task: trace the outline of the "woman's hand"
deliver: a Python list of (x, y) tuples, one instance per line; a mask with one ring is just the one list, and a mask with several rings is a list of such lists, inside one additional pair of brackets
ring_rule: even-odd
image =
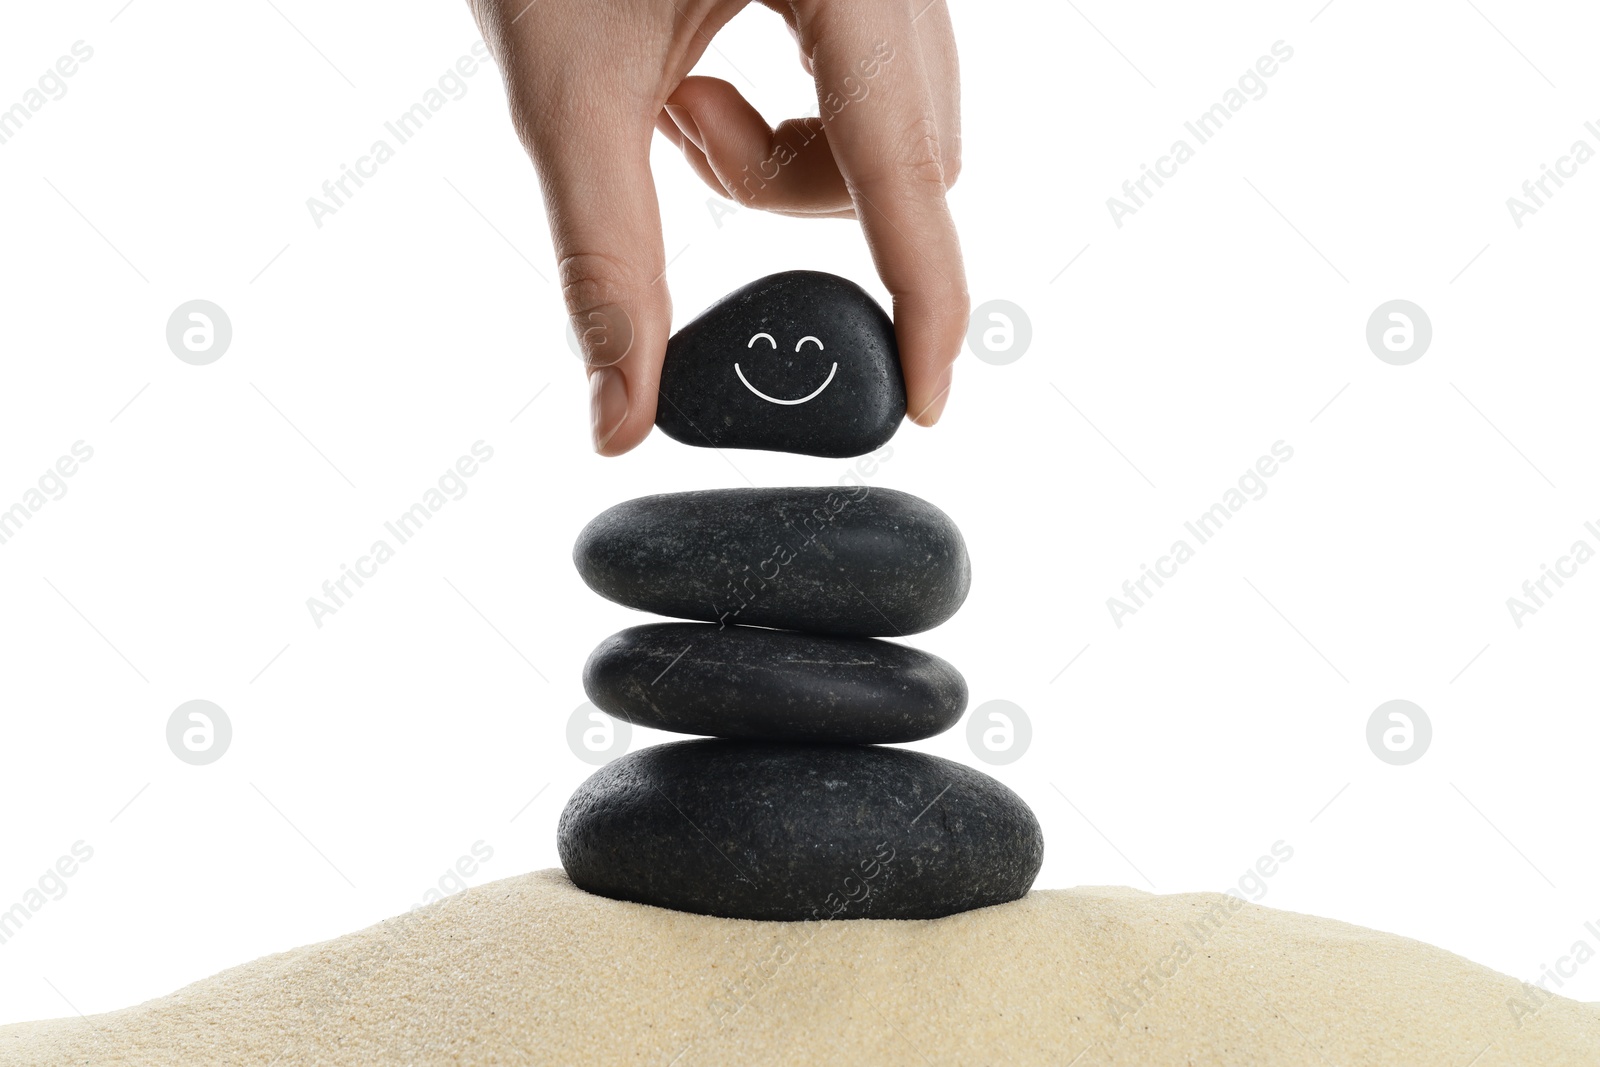
[(595, 448), (604, 455), (623, 454), (644, 439), (654, 422), (659, 375), (672, 322), (660, 220), (649, 160), (652, 130), (669, 136), (708, 185), (745, 206), (791, 215), (859, 219), (881, 278), (890, 293), (912, 420), (932, 426), (943, 409), (970, 312), (958, 237), (944, 197), (960, 166), (959, 98), (956, 49), (944, 0), (762, 0), (784, 18), (800, 47), (801, 65), (816, 82), (820, 117), (784, 120), (773, 129), (730, 83), (688, 74), (712, 38), (749, 0), (471, 0), (476, 17), (505, 77), (514, 123), (539, 172), (565, 299), (588, 363)]

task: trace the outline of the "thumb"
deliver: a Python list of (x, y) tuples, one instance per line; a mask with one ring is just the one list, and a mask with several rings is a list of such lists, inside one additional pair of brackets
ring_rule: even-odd
[(530, 151), (539, 174), (556, 253), (564, 299), (583, 353), (590, 384), (594, 449), (605, 456), (621, 455), (643, 441), (654, 423), (659, 379), (671, 322), (659, 208), (648, 157), (653, 125), (646, 123), (638, 130), (619, 132), (613, 124), (595, 124), (582, 129), (565, 123), (545, 124), (530, 137)]

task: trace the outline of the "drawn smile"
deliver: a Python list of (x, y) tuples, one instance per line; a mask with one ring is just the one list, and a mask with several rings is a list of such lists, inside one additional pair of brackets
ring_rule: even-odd
[[(831, 383), (836, 375), (838, 363), (834, 361), (826, 378), (814, 391), (798, 399), (783, 399), (771, 396), (756, 388), (743, 373), (740, 363), (735, 362), (734, 367), (736, 374), (741, 382), (751, 393), (768, 402), (779, 405), (792, 406), (806, 403), (820, 395)], [(768, 333), (756, 333), (747, 344), (747, 349), (751, 348), (758, 339), (766, 339), (774, 351), (778, 348), (775, 339)], [(820, 351), (825, 347), (817, 337), (807, 335), (797, 343), (795, 351), (799, 352), (804, 344), (809, 341), (815, 344)]]

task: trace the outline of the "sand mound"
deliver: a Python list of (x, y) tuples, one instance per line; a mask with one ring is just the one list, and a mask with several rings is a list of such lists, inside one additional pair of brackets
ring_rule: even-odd
[(1527, 992), (1519, 982), (1424, 944), (1351, 926), (1204, 895), (1154, 896), (1122, 887), (1035, 892), (1022, 901), (939, 920), (788, 924), (707, 918), (603, 899), (576, 890), (560, 871), (543, 871), (486, 885), (336, 940), (256, 960), (142, 1005), (108, 1014), (0, 1027), (0, 1065), (392, 1064), (899, 1064), (1204, 1065), (1476, 1067), (1600, 1064), (1600, 1007)]

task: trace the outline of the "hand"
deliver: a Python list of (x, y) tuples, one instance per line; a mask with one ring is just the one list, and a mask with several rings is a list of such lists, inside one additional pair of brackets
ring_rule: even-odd
[(566, 302), (588, 361), (595, 448), (604, 455), (621, 455), (642, 441), (654, 423), (659, 376), (672, 323), (661, 224), (648, 155), (653, 128), (670, 138), (711, 188), (748, 206), (790, 215), (859, 219), (880, 277), (890, 294), (912, 421), (931, 426), (943, 410), (970, 313), (960, 246), (944, 194), (960, 171), (958, 60), (944, 0), (761, 0), (785, 19), (800, 47), (802, 68), (816, 80), (820, 117), (785, 120), (773, 129), (730, 83), (687, 75), (716, 34), (749, 0), (469, 0), (505, 76), (514, 124), (539, 173)]

